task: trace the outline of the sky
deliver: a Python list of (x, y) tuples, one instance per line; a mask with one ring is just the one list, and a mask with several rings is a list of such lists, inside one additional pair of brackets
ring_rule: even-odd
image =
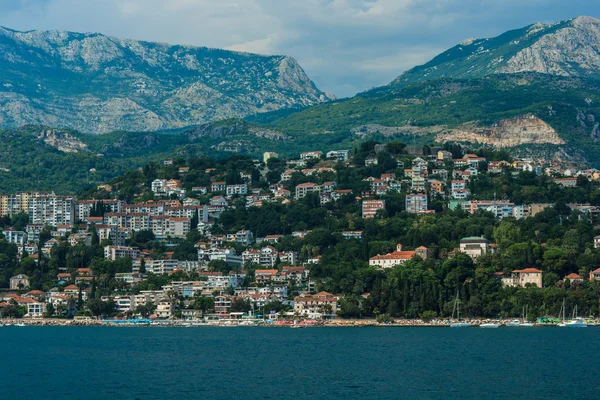
[(404, 71), (427, 61), (441, 52), (468, 38), (496, 36), (510, 29), (515, 29), (537, 22), (554, 22), (582, 15), (600, 18), (600, 0), (224, 0), (0, 0), (0, 25), (17, 30), (66, 30), (78, 32), (97, 32), (113, 36), (175, 44), (195, 45), (267, 54), (283, 54), (295, 57), (318, 87), (339, 97), (347, 97), (370, 88), (387, 84)]

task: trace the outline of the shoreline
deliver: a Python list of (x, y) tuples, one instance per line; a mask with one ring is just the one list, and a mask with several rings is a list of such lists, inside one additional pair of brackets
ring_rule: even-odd
[[(379, 323), (374, 320), (339, 320), (319, 321), (307, 320), (297, 322), (286, 320), (271, 322), (267, 323), (261, 320), (217, 320), (205, 322), (200, 320), (110, 320), (90, 319), (80, 320), (36, 318), (34, 319), (5, 319), (0, 322), (0, 327), (23, 326), (71, 326), (80, 327), (84, 326), (105, 327), (180, 327), (184, 328), (191, 327), (257, 327), (290, 328), (335, 327), (341, 328), (350, 327), (431, 327), (449, 328), (453, 321), (447, 320), (435, 320), (428, 323), (421, 320), (399, 320), (392, 323)], [(508, 320), (473, 319), (462, 321), (471, 324), (471, 327), (479, 327), (483, 324), (495, 323), (502, 327), (507, 327)], [(534, 327), (556, 327), (557, 323), (534, 323)], [(595, 320), (587, 325), (591, 327), (600, 325), (599, 321)]]

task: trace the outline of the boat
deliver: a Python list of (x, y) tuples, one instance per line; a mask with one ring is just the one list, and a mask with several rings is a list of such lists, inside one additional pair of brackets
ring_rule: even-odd
[(524, 311), (524, 318), (520, 325), (518, 326), (525, 327), (533, 327), (534, 325), (533, 323), (527, 322), (528, 320), (528, 306), (527, 306)]
[(587, 324), (584, 319), (577, 316), (577, 305), (575, 305), (573, 311), (572, 315), (572, 319), (564, 325), (565, 327), (578, 328), (587, 328)]
[(498, 328), (500, 325), (496, 323), (485, 323), (480, 325), (480, 328)]
[(557, 327), (564, 327), (566, 326), (565, 307), (565, 301), (563, 298), (563, 302), (560, 313), (558, 318), (561, 319), (562, 317), (562, 322), (558, 323)]
[(565, 324), (564, 327), (581, 328), (585, 328), (588, 326), (584, 319), (582, 318), (575, 318)]
[(15, 324), (14, 325), (14, 326), (19, 327), (24, 327), (27, 325), (23, 323), (17, 323)]
[(521, 321), (517, 319), (511, 321), (507, 323), (506, 322), (506, 326), (511, 327), (516, 327), (521, 326)]
[(460, 322), (460, 306), (459, 293), (457, 289), (457, 293), (455, 302), (453, 310), (452, 319), (454, 319), (454, 317), (455, 311), (457, 316), (456, 322), (450, 324), (450, 328), (454, 328), (471, 327), (471, 324), (466, 322)]

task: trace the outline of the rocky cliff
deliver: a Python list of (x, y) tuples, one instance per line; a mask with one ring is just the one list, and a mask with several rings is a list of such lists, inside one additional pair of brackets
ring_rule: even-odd
[(403, 85), (418, 81), (442, 78), (477, 78), (492, 74), (533, 72), (570, 77), (600, 78), (600, 20), (583, 16), (553, 24), (538, 23), (519, 29), (509, 31), (495, 38), (477, 39), (469, 39), (442, 53), (427, 63), (409, 70), (393, 81), (391, 85)]
[(491, 126), (482, 126), (475, 122), (464, 124), (460, 128), (441, 133), (436, 136), (436, 141), (441, 142), (445, 142), (449, 141), (458, 142), (479, 143), (501, 148), (513, 147), (522, 145), (537, 144), (535, 145), (545, 144), (564, 145), (565, 141), (561, 138), (553, 128), (545, 122), (534, 115), (530, 114), (514, 118), (501, 120)]
[(20, 32), (0, 27), (0, 127), (12, 127), (33, 124), (64, 128), (71, 128), (90, 133), (104, 133), (115, 130), (148, 131), (183, 127), (222, 119), (287, 108), (308, 106), (330, 100), (333, 96), (318, 90), (295, 60), (285, 56), (266, 56), (199, 47), (169, 45), (109, 37), (98, 34), (85, 34), (57, 31), (42, 31)]

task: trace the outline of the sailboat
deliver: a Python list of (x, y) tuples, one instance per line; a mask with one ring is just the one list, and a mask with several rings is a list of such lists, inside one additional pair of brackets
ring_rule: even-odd
[(454, 319), (454, 315), (456, 311), (457, 318), (457, 322), (451, 323), (450, 327), (453, 328), (471, 327), (471, 324), (469, 323), (464, 322), (460, 322), (460, 306), (459, 293), (457, 289), (457, 293), (455, 302), (453, 310), (452, 319)]
[(532, 327), (535, 325), (532, 323), (528, 322), (528, 304), (524, 311), (524, 319), (519, 326), (524, 327)]
[(562, 316), (562, 322), (561, 322), (556, 326), (561, 327), (565, 327), (566, 325), (565, 306), (565, 301), (563, 298), (563, 302), (560, 313), (558, 318), (561, 319)]
[(572, 319), (563, 326), (565, 327), (582, 328), (586, 328), (587, 324), (583, 318), (581, 318), (577, 317), (577, 306), (576, 304), (573, 310)]

